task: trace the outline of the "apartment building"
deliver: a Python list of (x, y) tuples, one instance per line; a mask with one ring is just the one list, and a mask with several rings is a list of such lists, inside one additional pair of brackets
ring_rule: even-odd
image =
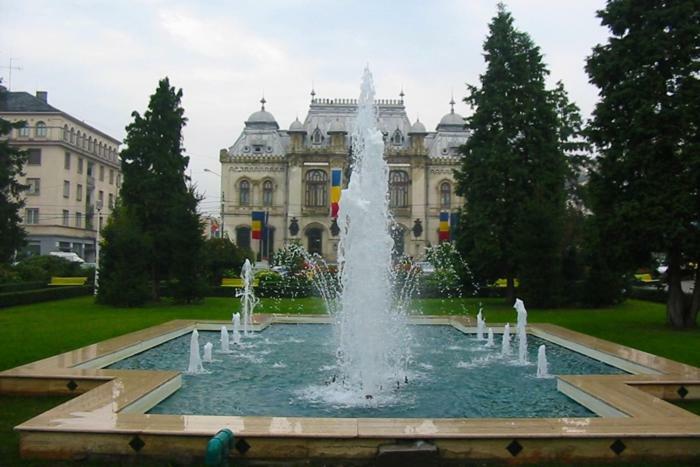
[(0, 85), (0, 118), (10, 121), (23, 121), (27, 124), (22, 128), (14, 130), (8, 137), (11, 144), (27, 151), (29, 158), (21, 181), (30, 187), (26, 192), (23, 219), (27, 233), (27, 251), (31, 254), (47, 254), (53, 251), (73, 251), (89, 262), (95, 262), (95, 247), (98, 227), (107, 219), (116, 201), (121, 183), (121, 171), (118, 153), (120, 141), (106, 134), (71, 115), (50, 105), (47, 93), (39, 91), (34, 95), (24, 92), (12, 92)]

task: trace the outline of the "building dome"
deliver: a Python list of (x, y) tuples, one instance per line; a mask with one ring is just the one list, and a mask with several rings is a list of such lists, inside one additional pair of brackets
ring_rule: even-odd
[(410, 127), (408, 134), (426, 134), (427, 132), (425, 126), (421, 123), (419, 119), (417, 119), (415, 123)]
[(263, 128), (267, 128), (278, 129), (279, 127), (273, 115), (269, 112), (265, 110), (265, 105), (266, 101), (263, 97), (260, 101), (262, 105), (261, 110), (255, 112), (249, 116), (245, 123), (246, 127)]
[(451, 99), (450, 104), (451, 108), (450, 112), (444, 115), (437, 126), (436, 131), (465, 131), (465, 122), (463, 117), (459, 114), (454, 112), (454, 106), (455, 102), (454, 99)]
[(297, 133), (306, 132), (306, 131), (302, 124), (297, 117), (292, 123), (289, 128), (288, 132), (292, 133), (296, 132)]

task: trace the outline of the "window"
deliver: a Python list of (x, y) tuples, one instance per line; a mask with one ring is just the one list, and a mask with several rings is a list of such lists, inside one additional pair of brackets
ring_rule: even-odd
[(76, 212), (75, 219), (75, 227), (80, 228), (82, 228), (82, 213), (80, 212)]
[(69, 211), (67, 210), (62, 210), (62, 225), (65, 226), (69, 226)]
[(313, 144), (320, 144), (322, 143), (324, 138), (323, 137), (321, 130), (317, 127), (316, 128), (312, 134), (311, 140)]
[(239, 186), (239, 205), (244, 206), (248, 206), (250, 203), (250, 182), (247, 180), (241, 180)]
[(87, 167), (87, 176), (89, 177), (93, 177), (94, 175), (94, 163), (89, 161), (88, 160)]
[(325, 207), (327, 204), (327, 193), (328, 177), (326, 172), (322, 170), (315, 169), (307, 171), (305, 178), (306, 185), (305, 196), (305, 205), (308, 207)]
[(272, 206), (273, 202), (273, 184), (271, 180), (266, 180), (263, 184), (263, 206)]
[(114, 196), (111, 192), (108, 196), (108, 206), (111, 210), (114, 206)]
[(98, 194), (98, 202), (97, 206), (99, 210), (100, 209), (104, 206), (104, 193), (101, 189)]
[(41, 149), (29, 149), (28, 152), (28, 165), (41, 165)]
[(115, 170), (111, 169), (109, 171), (109, 184), (112, 185), (114, 184), (114, 171)]
[(100, 166), (99, 169), (99, 179), (100, 181), (104, 181), (105, 169), (105, 167), (104, 166)]
[(79, 158), (78, 161), (78, 167), (77, 172), (80, 174), (84, 173), (83, 172), (83, 158)]
[(67, 125), (64, 125), (63, 132), (63, 140), (67, 142), (68, 140), (69, 142), (69, 130)]
[(404, 140), (404, 138), (400, 130), (397, 128), (393, 134), (390, 141), (393, 145), (397, 145), (397, 146), (402, 144)]
[(395, 208), (401, 208), (408, 207), (409, 181), (409, 177), (407, 172), (402, 170), (392, 170), (389, 174), (389, 195), (390, 207)]
[(25, 223), (29, 225), (39, 224), (39, 209), (37, 208), (26, 208), (25, 211)]
[(251, 249), (251, 231), (250, 227), (236, 227), (236, 245), (240, 248), (247, 249)]
[(319, 228), (311, 228), (306, 233), (308, 240), (307, 251), (311, 254), (317, 254), (322, 255), (322, 230)]
[(451, 205), (451, 188), (450, 183), (444, 182), (440, 184), (439, 192), (440, 190), (440, 207), (444, 209), (449, 209)]
[(70, 143), (73, 144), (75, 143), (75, 130), (72, 128), (71, 127), (70, 134)]
[(84, 133), (82, 136), (81, 148), (86, 149), (87, 145), (86, 135)]
[(89, 137), (88, 142), (88, 151), (90, 152), (94, 152), (94, 147), (92, 137)]
[(121, 175), (119, 174), (117, 174), (116, 181), (116, 186), (119, 187), (121, 186)]
[(35, 128), (35, 133), (36, 137), (46, 138), (47, 134), (47, 129), (46, 124), (42, 121), (38, 121)]
[(40, 179), (38, 178), (27, 178), (26, 182), (28, 186), (27, 192), (26, 190), (27, 195), (39, 195), (40, 193)]
[(69, 170), (71, 165), (71, 157), (69, 152), (66, 152), (64, 155), (64, 169)]
[(29, 137), (30, 133), (30, 130), (27, 124), (25, 122), (25, 126), (19, 128), (18, 133), (19, 137)]
[(76, 200), (78, 201), (82, 201), (83, 195), (83, 188), (82, 184), (77, 184), (76, 195)]
[(81, 141), (81, 132), (79, 131), (77, 131), (75, 144), (79, 147), (80, 147)]
[(65, 198), (69, 198), (70, 194), (70, 182), (64, 180), (63, 185), (63, 197)]

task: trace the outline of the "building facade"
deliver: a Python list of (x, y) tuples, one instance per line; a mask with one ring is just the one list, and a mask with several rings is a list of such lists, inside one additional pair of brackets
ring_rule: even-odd
[[(331, 173), (342, 170), (342, 188), (346, 187), (350, 175), (352, 125), (358, 108), (356, 99), (318, 99), (312, 90), (309, 110), (303, 123), (297, 119), (285, 130), (281, 129), (272, 114), (265, 109), (265, 100), (261, 99), (262, 109), (250, 115), (240, 136), (229, 148), (219, 151), (222, 170), (223, 220), (225, 234), (239, 245), (248, 246), (265, 257), (289, 242), (299, 242), (311, 252), (319, 253), (333, 262), (336, 258), (339, 236), (331, 211)], [(387, 196), (394, 219), (392, 230), (396, 253), (421, 258), (426, 246), (437, 244), (441, 238), (439, 234), (441, 213), (443, 219), (458, 210), (463, 201), (455, 194), (454, 171), (460, 164), (459, 148), (468, 138), (463, 117), (454, 112), (454, 101), (450, 102), (451, 108), (431, 133), (419, 120), (410, 124), (401, 92), (400, 99), (377, 100), (378, 127), (384, 135), (386, 160), (389, 166), (389, 184)], [(251, 214), (255, 211), (264, 213), (267, 219), (261, 240), (252, 240)]]
[(11, 92), (0, 85), (0, 117), (11, 122), (25, 121), (26, 125), (20, 129), (13, 130), (8, 137), (10, 144), (28, 152), (29, 159), (24, 168), (24, 175), (21, 181), (29, 187), (25, 194), (25, 203), (23, 219), (27, 233), (27, 253), (32, 254), (47, 254), (53, 251), (73, 251), (88, 262), (94, 262), (98, 223), (107, 219), (116, 201), (121, 183), (121, 171), (118, 155), (119, 141), (72, 116), (48, 104), (47, 92), (37, 92), (35, 96), (25, 92)]

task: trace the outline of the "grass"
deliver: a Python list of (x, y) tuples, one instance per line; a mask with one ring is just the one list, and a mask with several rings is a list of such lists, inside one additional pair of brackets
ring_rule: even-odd
[[(230, 298), (207, 298), (202, 304), (176, 305), (166, 302), (141, 308), (128, 309), (114, 308), (95, 304), (90, 296), (15, 307), (0, 310), (0, 370), (6, 369), (174, 319), (230, 319), (232, 312), (238, 311), (238, 302)], [(582, 309), (528, 310), (529, 322), (548, 322), (696, 366), (700, 367), (700, 330), (673, 331), (665, 325), (665, 305), (648, 302), (630, 300), (618, 306), (601, 309)], [(73, 463), (45, 463), (20, 461), (17, 450), (17, 435), (12, 431), (12, 427), (62, 402), (64, 398), (25, 398), (0, 396), (0, 465), (77, 465)], [(475, 314), (481, 304), (487, 323), (515, 322), (515, 312), (500, 299), (426, 299), (414, 301), (415, 311), (426, 314)], [(259, 311), (269, 313), (324, 313), (323, 305), (319, 299), (263, 299)], [(700, 401), (680, 404), (687, 409), (700, 414)], [(108, 463), (88, 464), (82, 462), (78, 465), (107, 465)]]

